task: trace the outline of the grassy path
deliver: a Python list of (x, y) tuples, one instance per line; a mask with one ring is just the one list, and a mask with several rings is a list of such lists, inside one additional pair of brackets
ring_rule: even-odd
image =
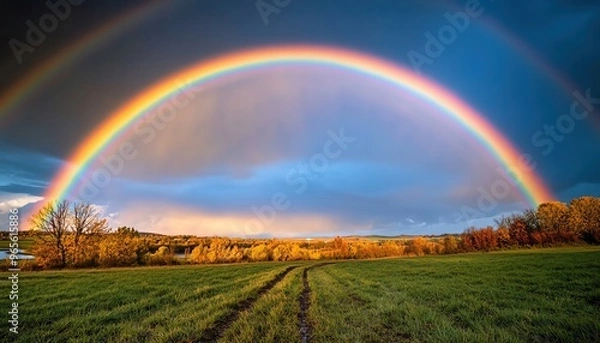
[(225, 331), (220, 341), (240, 343), (245, 342), (284, 342), (288, 343), (299, 342), (310, 342), (312, 335), (312, 321), (308, 316), (308, 311), (310, 304), (310, 290), (307, 279), (310, 270), (320, 267), (330, 263), (313, 263), (302, 268), (298, 268), (292, 271), (282, 280), (255, 302), (252, 307), (240, 313), (238, 320), (234, 321), (229, 330)]
[(213, 325), (206, 329), (200, 338), (200, 342), (216, 342), (223, 334), (238, 318), (242, 312), (250, 310), (256, 301), (263, 295), (269, 291), (279, 283), (286, 275), (297, 267), (295, 266), (290, 266), (278, 274), (272, 279), (248, 297), (234, 305), (228, 313), (217, 319)]

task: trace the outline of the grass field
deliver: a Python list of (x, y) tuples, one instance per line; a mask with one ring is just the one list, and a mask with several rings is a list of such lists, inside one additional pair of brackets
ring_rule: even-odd
[[(199, 342), (208, 341), (231, 342), (600, 342), (600, 248), (563, 248), (552, 249), (360, 261), (338, 261), (330, 263), (267, 263), (209, 266), (155, 267), (87, 271), (32, 272), (19, 274), (19, 342)], [(3, 312), (10, 307), (7, 296), (1, 296), (0, 305)], [(13, 341), (6, 326), (0, 335), (3, 341)]]
[[(18, 241), (19, 247), (19, 249), (26, 250), (30, 249), (34, 242), (34, 240), (30, 240), (24, 239)], [(10, 240), (6, 239), (2, 240), (0, 240), (0, 249), (8, 249), (11, 242)]]

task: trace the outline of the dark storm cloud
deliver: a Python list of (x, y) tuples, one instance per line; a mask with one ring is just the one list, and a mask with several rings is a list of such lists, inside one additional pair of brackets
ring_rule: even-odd
[[(93, 58), (102, 55), (98, 60), (105, 61), (112, 48), (110, 43), (116, 43), (125, 32), (99, 46), (90, 41), (82, 48), (92, 48), (92, 54), (82, 54), (73, 59), (72, 52), (65, 54), (73, 45), (99, 27), (108, 23), (121, 14), (148, 2), (141, 0), (124, 3), (119, 1), (77, 1), (69, 2), (60, 0), (44, 2), (26, 0), (22, 1), (3, 1), (0, 16), (1, 27), (0, 37), (0, 93), (11, 91), (16, 84), (26, 78), (37, 75), (33, 80), (29, 79), (28, 85), (36, 85), (40, 80), (44, 81), (40, 89), (35, 88), (17, 106), (6, 113), (0, 113), (0, 141), (61, 158), (66, 158), (76, 143), (82, 140), (118, 102), (131, 95), (126, 93), (115, 99), (117, 103), (108, 101), (113, 95), (106, 93), (100, 89), (114, 89), (114, 76), (110, 83), (98, 76), (106, 74), (99, 69)], [(40, 31), (40, 19), (56, 16), (58, 10), (62, 18), (56, 19), (56, 28), (48, 32)], [(15, 56), (14, 40), (33, 47), (22, 55), (21, 64)], [(55, 58), (70, 59), (67, 68), (56, 68)], [(42, 78), (48, 73), (53, 74), (49, 80)], [(27, 40), (37, 40), (34, 45)], [(50, 61), (51, 68), (45, 68)], [(39, 70), (45, 71), (40, 75)]]
[(580, 0), (582, 1), (532, 1), (526, 2), (516, 1), (504, 2), (502, 6), (497, 6), (492, 9), (504, 26), (511, 30), (517, 36), (535, 49), (543, 57), (555, 65), (556, 69), (582, 89), (590, 87), (598, 89), (600, 85), (599, 77), (600, 71), (597, 67), (597, 57), (600, 52), (600, 47), (597, 43), (600, 30), (600, 4), (596, 1)]
[(0, 156), (0, 190), (9, 193), (23, 193), (35, 195), (43, 195), (50, 179), (58, 167), (62, 165), (62, 161), (49, 156), (15, 147), (6, 145), (0, 145), (2, 153)]
[[(46, 1), (24, 0), (7, 0), (0, 3), (0, 71), (3, 77), (0, 81), (0, 89), (4, 86), (8, 86), (21, 77), (28, 71), (80, 37), (84, 34), (105, 22), (121, 12), (146, 2), (142, 0), (135, 0), (125, 3), (118, 1), (105, 1), (99, 2), (87, 0), (67, 1), (56, 0)], [(30, 46), (23, 51), (23, 45)], [(19, 63), (17, 55), (21, 55)], [(15, 43), (16, 40), (23, 44)]]

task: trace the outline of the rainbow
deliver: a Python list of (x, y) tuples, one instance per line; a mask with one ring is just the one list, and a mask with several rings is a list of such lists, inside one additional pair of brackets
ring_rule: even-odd
[[(54, 76), (58, 74), (67, 67), (71, 65), (84, 56), (125, 30), (138, 24), (148, 17), (160, 12), (165, 3), (159, 0), (154, 0), (135, 7), (111, 19), (98, 28), (87, 33), (34, 68), (13, 85), (4, 93), (0, 97), (0, 117), (5, 114), (14, 109)], [(77, 11), (76, 7), (73, 11)]]
[(564, 91), (566, 97), (571, 98), (573, 92), (580, 88), (558, 70), (547, 60), (540, 56), (536, 51), (526, 44), (523, 40), (518, 37), (492, 17), (488, 16), (483, 20), (479, 21), (480, 24), (488, 28), (490, 32), (491, 32), (503, 41), (522, 57), (524, 57), (531, 67), (535, 68), (540, 74), (547, 78)]
[[(106, 148), (122, 133), (139, 118), (143, 117), (149, 110), (181, 91), (182, 80), (189, 86), (204, 83), (226, 75), (246, 70), (285, 64), (316, 64), (340, 68), (363, 74), (389, 83), (395, 86), (409, 91), (434, 104), (468, 131), (510, 172), (520, 159), (520, 154), (505, 137), (501, 134), (475, 110), (443, 87), (411, 71), (375, 57), (339, 48), (320, 46), (292, 45), (251, 49), (224, 55), (189, 66), (165, 78), (144, 90), (117, 109), (76, 148), (68, 160), (70, 164), (58, 172), (45, 195), (45, 200), (57, 200), (66, 198), (78, 179), (98, 154)], [(519, 178), (519, 186), (523, 194), (533, 206), (554, 199), (540, 178), (533, 173), (520, 173)]]
[[(547, 60), (542, 57), (533, 49), (490, 16), (485, 19), (478, 22), (487, 27), (493, 33), (500, 38), (509, 46), (527, 60), (532, 67), (538, 70), (539, 74), (547, 78), (563, 91), (565, 96), (569, 99), (573, 99), (573, 92), (580, 90), (580, 87), (558, 70)], [(600, 119), (596, 116), (590, 116), (589, 119), (596, 127), (596, 129), (600, 129)]]

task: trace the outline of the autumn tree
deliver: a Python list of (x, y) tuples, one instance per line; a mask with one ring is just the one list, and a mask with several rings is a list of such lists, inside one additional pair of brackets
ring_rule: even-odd
[(511, 244), (510, 234), (508, 229), (505, 227), (499, 227), (496, 231), (497, 240), (498, 244), (498, 247), (502, 248), (509, 247)]
[(458, 252), (458, 243), (455, 237), (451, 235), (446, 235), (443, 240), (443, 253), (446, 254), (452, 254)]
[(273, 248), (272, 253), (272, 259), (275, 261), (287, 261), (291, 259), (292, 251), (292, 247), (293, 243), (289, 242), (279, 242), (276, 247)]
[(496, 221), (498, 226), (498, 230), (507, 230), (509, 236), (511, 245), (524, 246), (530, 244), (528, 229), (528, 224), (523, 215), (515, 214), (510, 216), (504, 217)]
[(476, 227), (469, 227), (461, 234), (460, 245), (461, 250), (465, 252), (468, 252), (473, 251), (476, 249), (474, 232), (476, 231)]
[(422, 256), (431, 253), (431, 247), (430, 242), (426, 239), (422, 237), (417, 237), (409, 241), (409, 242), (406, 249), (406, 253), (410, 255)]
[(36, 244), (34, 250), (42, 265), (56, 267), (93, 265), (97, 255), (96, 243), (98, 242), (99, 236), (107, 231), (107, 222), (91, 204), (85, 203), (70, 203), (68, 200), (49, 202), (31, 218), (32, 227), (42, 232), (41, 238), (42, 244)]
[(94, 258), (95, 251), (97, 250), (96, 246), (101, 235), (107, 232), (108, 228), (108, 224), (106, 219), (101, 217), (97, 209), (88, 203), (77, 203), (72, 206), (71, 214), (72, 220), (71, 224), (72, 244), (72, 249), (71, 253), (72, 259), (72, 264), (76, 266), (88, 262)]
[(140, 235), (138, 231), (131, 227), (123, 226), (119, 227), (115, 230), (115, 232), (116, 234), (127, 235), (135, 237), (139, 237)]
[(568, 225), (571, 230), (573, 230), (583, 238), (586, 242), (593, 243), (600, 243), (600, 198), (588, 197), (580, 197), (571, 201), (569, 205), (569, 212)]
[(144, 255), (145, 259), (144, 262), (148, 265), (169, 265), (177, 263), (175, 257), (174, 259), (174, 254), (171, 249), (165, 246), (160, 246), (155, 253), (148, 252)]
[(197, 245), (192, 251), (190, 255), (190, 258), (192, 262), (197, 263), (204, 263), (205, 261), (205, 248), (201, 245)]
[(570, 240), (568, 223), (569, 215), (569, 209), (567, 205), (561, 202), (554, 201), (541, 204), (537, 210), (537, 217), (539, 222), (540, 230), (541, 231), (548, 235), (548, 239), (550, 243), (561, 241), (566, 241)]
[(253, 261), (268, 261), (270, 253), (266, 245), (265, 244), (261, 244), (251, 248), (250, 253), (250, 259)]
[(342, 237), (337, 236), (333, 241), (333, 247), (335, 250), (335, 258), (344, 259), (344, 258), (348, 258), (349, 253), (349, 249), (348, 244)]
[(50, 202), (40, 209), (31, 219), (31, 223), (34, 228), (45, 233), (41, 237), (42, 241), (47, 245), (51, 246), (51, 248), (47, 247), (34, 249), (41, 259), (48, 262), (51, 267), (65, 267), (67, 264), (67, 236), (70, 230), (70, 207), (71, 205), (69, 201), (64, 200), (59, 202)]
[(124, 231), (117, 230), (116, 232), (110, 233), (103, 235), (102, 239), (99, 243), (98, 248), (98, 254), (99, 264), (106, 267), (127, 266), (138, 264), (143, 258), (142, 256), (143, 250), (142, 248), (143, 244), (139, 237), (133, 233)]

